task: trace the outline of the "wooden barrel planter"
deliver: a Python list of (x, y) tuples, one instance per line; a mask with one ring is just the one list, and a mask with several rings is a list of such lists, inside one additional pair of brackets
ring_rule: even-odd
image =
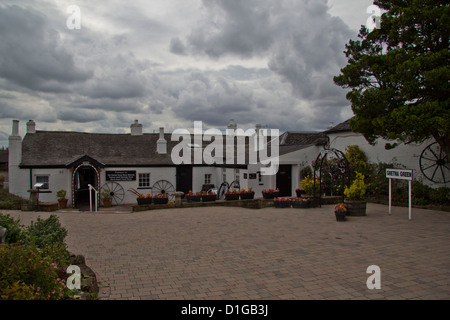
[(366, 203), (368, 203), (364, 200), (349, 200), (345, 199), (344, 202), (347, 208), (347, 215), (350, 216), (365, 216), (366, 214)]

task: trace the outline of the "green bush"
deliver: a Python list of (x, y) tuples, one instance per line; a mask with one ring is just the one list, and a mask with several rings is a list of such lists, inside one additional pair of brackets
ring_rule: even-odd
[(445, 205), (450, 203), (450, 188), (444, 187), (439, 187), (441, 188), (433, 189), (430, 193), (430, 199), (433, 203), (441, 205)]
[(15, 219), (8, 214), (4, 215), (5, 214), (0, 213), (0, 226), (1, 226), (7, 229), (6, 237), (5, 242), (8, 243), (13, 243), (17, 242), (21, 240), (23, 236), (23, 227), (19, 224), (20, 220), (21, 219)]
[(36, 222), (32, 221), (30, 225), (25, 228), (25, 236), (24, 242), (29, 244), (33, 244), (42, 249), (48, 246), (51, 246), (58, 243), (63, 244), (66, 236), (67, 236), (67, 230), (60, 225), (59, 219), (57, 215), (52, 215), (45, 219), (37, 218)]
[(72, 293), (65, 285), (65, 281), (61, 276), (59, 266), (39, 248), (28, 246), (18, 243), (0, 247), (0, 284), (0, 298), (9, 300), (20, 299), (56, 300), (69, 298)]

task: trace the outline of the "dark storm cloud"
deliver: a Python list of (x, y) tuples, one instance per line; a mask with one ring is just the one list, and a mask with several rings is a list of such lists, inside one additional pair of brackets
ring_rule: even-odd
[(205, 0), (203, 3), (206, 10), (205, 24), (195, 27), (186, 40), (186, 46), (177, 38), (177, 43), (186, 47), (191, 54), (203, 54), (215, 59), (224, 56), (235, 56), (249, 58), (256, 56), (262, 56), (267, 58), (269, 69), (279, 75), (281, 79), (291, 84), (293, 92), (301, 99), (310, 100), (313, 106), (315, 99), (327, 97), (331, 100), (337, 100), (343, 103), (342, 97), (344, 93), (336, 89), (332, 78), (346, 62), (343, 54), (344, 46), (351, 33), (350, 29), (343, 22), (340, 18), (332, 17), (328, 12), (327, 0), (311, 1), (297, 1), (291, 0), (271, 1)]
[(2, 37), (0, 44), (0, 77), (19, 85), (34, 90), (51, 91), (51, 82), (68, 84), (87, 80), (92, 76), (92, 72), (78, 68), (75, 63), (73, 54), (65, 49), (62, 44), (58, 32), (49, 25), (47, 18), (44, 14), (31, 8), (26, 9), (16, 6), (0, 7), (0, 33)]

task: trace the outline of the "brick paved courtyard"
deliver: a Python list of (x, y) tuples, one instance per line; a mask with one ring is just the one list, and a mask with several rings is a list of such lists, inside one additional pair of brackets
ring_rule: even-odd
[[(99, 213), (57, 212), (61, 222), (69, 231), (66, 241), (71, 252), (84, 255), (87, 263), (96, 273), (101, 284), (100, 299), (135, 299), (156, 300), (169, 299), (216, 300), (229, 299), (233, 300), (308, 299), (450, 299), (450, 212), (413, 209), (412, 220), (408, 221), (408, 209), (395, 207), (390, 217), (387, 206), (369, 203), (366, 217), (348, 217), (347, 222), (336, 222), (332, 206), (310, 209), (287, 209), (267, 208), (258, 210), (224, 207), (159, 210), (131, 213)], [(372, 264), (381, 268), (381, 289), (369, 290), (365, 284), (369, 276), (367, 269)], [(24, 225), (39, 215), (45, 219), (50, 213), (3, 211), (19, 217)]]

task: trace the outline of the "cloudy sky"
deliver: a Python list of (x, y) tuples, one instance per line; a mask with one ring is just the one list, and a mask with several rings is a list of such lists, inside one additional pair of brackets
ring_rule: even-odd
[(344, 46), (350, 38), (356, 38), (359, 28), (371, 16), (366, 12), (373, 0), (133, 0), (129, 1), (49, 0), (1, 0), (0, 5), (0, 145), (7, 146), (13, 118), (21, 121), (20, 132), (24, 137), (26, 120), (36, 120), (38, 130), (63, 130), (126, 133), (135, 118), (143, 124), (144, 132), (152, 132), (162, 126), (169, 132), (177, 128), (193, 128), (193, 121), (201, 121), (209, 128), (225, 128), (230, 119), (234, 118), (240, 128), (247, 129), (259, 123), (270, 128), (295, 131), (324, 130), (332, 121), (336, 124), (353, 116), (344, 90), (334, 84), (332, 79), (346, 63)]

